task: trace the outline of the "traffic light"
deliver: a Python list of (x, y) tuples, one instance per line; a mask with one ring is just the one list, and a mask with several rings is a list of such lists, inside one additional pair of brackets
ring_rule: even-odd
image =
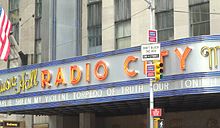
[(155, 81), (158, 81), (162, 78), (163, 74), (162, 76), (163, 70), (163, 63), (159, 62), (161, 61), (156, 61), (154, 62), (155, 68)]

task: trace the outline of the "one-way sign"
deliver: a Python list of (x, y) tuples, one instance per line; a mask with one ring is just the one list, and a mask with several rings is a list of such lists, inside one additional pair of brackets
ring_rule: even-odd
[(143, 44), (141, 47), (142, 58), (141, 56), (142, 60), (143, 61), (156, 60), (160, 60), (160, 44)]

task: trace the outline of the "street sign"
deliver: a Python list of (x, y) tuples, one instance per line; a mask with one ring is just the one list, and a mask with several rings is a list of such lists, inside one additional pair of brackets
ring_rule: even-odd
[(147, 64), (147, 78), (155, 78), (155, 65), (151, 64)]
[(142, 61), (156, 60), (160, 60), (160, 44), (145, 44), (141, 45)]
[(158, 42), (157, 39), (157, 30), (151, 29), (153, 30), (148, 30), (148, 39), (149, 43), (157, 43)]
[(162, 109), (160, 108), (153, 108), (155, 109), (151, 109), (151, 116), (158, 116), (158, 117), (162, 116)]

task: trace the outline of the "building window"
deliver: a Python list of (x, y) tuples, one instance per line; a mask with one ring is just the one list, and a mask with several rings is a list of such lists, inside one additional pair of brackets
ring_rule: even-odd
[(116, 45), (116, 49), (126, 48), (131, 46), (131, 0), (115, 0), (115, 31)]
[(156, 0), (155, 3), (155, 10), (156, 24), (156, 28), (158, 31), (158, 41), (162, 41), (171, 40), (174, 38), (174, 25), (173, 8), (173, 0)]
[(94, 53), (101, 52), (102, 38), (102, 4), (101, 0), (88, 0), (88, 43), (89, 41), (88, 53)]
[(209, 6), (209, 0), (189, 0), (190, 8), (189, 6), (190, 10), (190, 32), (191, 36), (205, 35), (209, 35), (210, 33), (210, 23)]
[(15, 38), (15, 39), (19, 45), (19, 1), (21, 0), (9, 0), (9, 17), (12, 24), (12, 27), (13, 35)]
[(36, 0), (35, 3), (35, 58), (34, 56), (35, 60), (35, 63), (40, 63), (41, 61), (41, 26), (42, 10), (42, 0)]
[(19, 43), (19, 1), (21, 0), (9, 0), (9, 18), (12, 24), (12, 30), (15, 41), (11, 38), (13, 37), (8, 38), (10, 39), (10, 48), (11, 46), (10, 54), (8, 58), (7, 68), (11, 68), (18, 67), (20, 65), (19, 60), (19, 55), (17, 49), (15, 48)]

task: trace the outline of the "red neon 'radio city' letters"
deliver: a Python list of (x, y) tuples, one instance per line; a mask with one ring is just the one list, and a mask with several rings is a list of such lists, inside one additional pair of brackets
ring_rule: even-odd
[(130, 71), (129, 69), (129, 65), (131, 62), (135, 62), (139, 59), (133, 56), (128, 56), (125, 61), (124, 64), (124, 73), (128, 75), (129, 77), (133, 77), (137, 75), (138, 73), (134, 70)]
[[(80, 69), (79, 66), (75, 65), (73, 66), (71, 66), (71, 72), (70, 77), (71, 83), (75, 85), (76, 84), (80, 82), (81, 78), (81, 74), (82, 74)], [(77, 72), (77, 73), (76, 77), (74, 77), (75, 72)]]
[(88, 82), (89, 84), (90, 80), (90, 63), (86, 63), (86, 82)]
[(42, 71), (41, 72), (41, 84), (42, 88), (48, 87), (48, 89), (51, 85), (50, 84), (51, 78), (51, 74), (49, 70), (44, 70)]
[(60, 85), (58, 84), (62, 84), (65, 85), (66, 84), (65, 81), (62, 70), (63, 69), (59, 67), (58, 69), (57, 76), (55, 81), (55, 85), (58, 86)]
[(180, 61), (180, 68), (182, 71), (185, 70), (185, 64), (186, 58), (187, 58), (189, 54), (192, 49), (188, 47), (187, 47), (183, 53), (182, 56), (179, 50), (178, 49), (178, 48), (175, 49), (175, 53), (178, 57)]
[[(97, 80), (102, 81), (106, 79), (108, 75), (108, 68), (105, 62), (101, 60), (97, 62), (95, 66), (94, 73)], [(101, 67), (103, 67), (104, 73), (102, 74), (99, 73), (100, 66)]]

